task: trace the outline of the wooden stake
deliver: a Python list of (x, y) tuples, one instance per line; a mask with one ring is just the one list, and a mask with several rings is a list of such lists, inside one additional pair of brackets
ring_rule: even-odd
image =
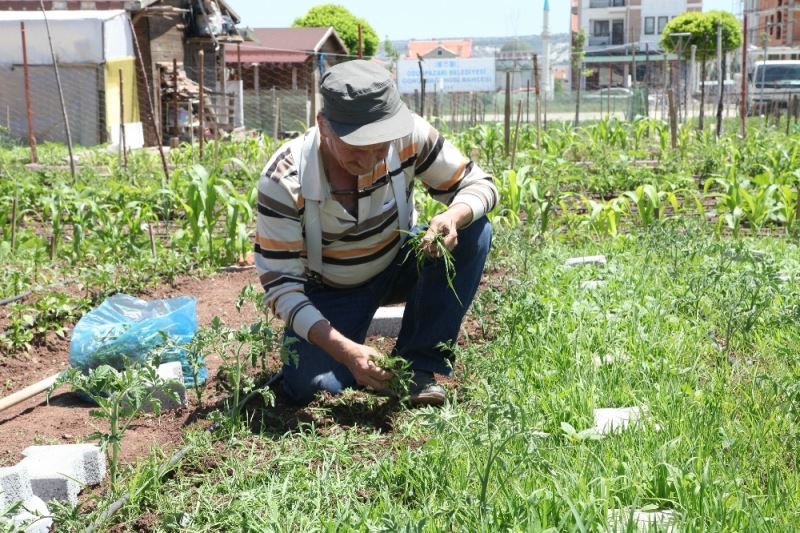
[(117, 71), (119, 76), (120, 108), (120, 144), (123, 162), (123, 167), (127, 168), (128, 164), (127, 155), (126, 137), (125, 126), (125, 114), (124, 91), (124, 81), (122, 68)]
[(516, 122), (514, 133), (513, 149), (512, 151), (510, 167), (513, 169), (517, 150), (518, 142), (518, 137), (519, 131), (522, 112), (522, 103), (521, 99), (518, 103)]
[(747, 88), (748, 90), (747, 76), (748, 66), (747, 61), (748, 39), (748, 15), (745, 2), (745, 7), (743, 10), (743, 37), (742, 52), (741, 81), (740, 123), (740, 133), (742, 138), (746, 138), (747, 134), (746, 122), (747, 110)]
[(173, 129), (173, 136), (178, 138), (180, 134), (179, 129), (178, 111), (179, 109), (179, 96), (177, 60), (173, 57), (173, 69), (172, 73), (173, 89), (173, 106), (174, 110)]
[(127, 19), (132, 35), (134, 47), (138, 60), (142, 77), (145, 87), (145, 91), (147, 95), (147, 99), (148, 109), (154, 131), (156, 136), (158, 148), (162, 164), (162, 169), (167, 184), (170, 180), (168, 165), (163, 148), (163, 144), (161, 132), (155, 117), (151, 91), (137, 35), (131, 19)]
[(505, 100), (504, 109), (504, 152), (506, 157), (508, 157), (510, 153), (510, 137), (511, 103), (511, 72), (507, 70), (506, 75)]
[(535, 116), (536, 124), (537, 144), (537, 148), (541, 148), (541, 92), (538, 62), (538, 56), (534, 53), (533, 60), (533, 68), (535, 91)]
[(11, 224), (11, 250), (13, 254), (16, 248), (17, 220), (18, 198), (15, 196), (12, 201)]
[(358, 57), (359, 59), (363, 59), (363, 28), (361, 24), (358, 24)]
[(675, 98), (675, 70), (671, 62), (668, 71), (669, 86), (667, 91), (668, 101), (671, 138), (671, 145), (673, 150), (677, 148), (677, 114)]
[(21, 20), (20, 25), (22, 44), (23, 66), (24, 86), (28, 126), (28, 137), (31, 154), (31, 163), (37, 163), (38, 161), (35, 135), (34, 131), (33, 122), (32, 106), (30, 90), (30, 78), (27, 52), (25, 24)]
[(152, 227), (152, 223), (147, 223), (151, 252), (153, 259), (157, 259), (157, 254), (156, 245), (155, 241)]
[(4, 398), (0, 399), (0, 412), (5, 410), (47, 390), (56, 380), (60, 374), (56, 374), (20, 390)]
[(60, 74), (58, 67), (58, 63), (54, 49), (49, 25), (43, 0), (40, 0), (40, 8), (42, 12), (49, 43), (50, 52), (56, 79), (57, 87), (59, 95), (67, 142), (70, 164), (71, 176), (74, 183), (76, 179), (76, 172), (71, 133), (64, 97)]
[(200, 50), (198, 54), (199, 58), (199, 154), (201, 161), (204, 157), (205, 139), (204, 131), (205, 129), (205, 99), (204, 76), (205, 72), (204, 63), (204, 50)]

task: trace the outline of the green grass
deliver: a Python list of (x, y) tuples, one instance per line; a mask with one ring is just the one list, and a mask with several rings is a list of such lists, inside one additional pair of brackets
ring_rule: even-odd
[[(597, 241), (565, 242), (551, 236), (534, 246), (524, 231), (499, 231), (489, 269), (499, 274), (476, 301), (490, 337), (473, 339), (459, 351), (462, 385), (451, 393), (451, 404), (441, 409), (389, 411), (389, 432), (376, 429), (367, 415), (360, 424), (337, 424), (325, 418), (285, 432), (242, 431), (230, 439), (215, 440), (206, 433), (188, 435), (197, 447), (168, 481), (151, 483), (124, 507), (115, 520), (130, 531), (140, 528), (144, 519), (153, 530), (404, 531), (603, 531), (609, 509), (657, 507), (675, 510), (682, 531), (790, 531), (799, 520), (798, 419), (800, 412), (800, 293), (796, 285), (767, 282), (760, 291), (758, 315), (751, 329), (731, 337), (731, 351), (719, 349), (708, 332), (749, 312), (749, 304), (728, 287), (744, 287), (754, 272), (797, 271), (798, 245), (777, 238), (721, 242), (710, 230), (672, 221), (631, 235)], [(592, 427), (594, 407), (645, 406), (649, 413), (641, 428), (595, 440), (575, 438), (561, 429), (564, 421), (579, 431)], [(321, 399), (307, 410), (313, 414), (340, 410), (367, 413), (376, 402), (359, 394), (339, 399)], [(563, 261), (572, 255), (600, 253), (609, 257), (608, 267), (564, 268)], [(156, 457), (131, 474), (130, 491), (155, 468)], [(626, 355), (626, 360), (597, 368), (591, 360), (609, 353)], [(722, 272), (730, 286), (704, 282), (711, 271)], [(603, 279), (607, 284), (590, 292), (580, 288), (581, 281)], [(765, 250), (766, 258), (754, 259), (744, 249)], [(87, 519), (65, 520), (66, 529)]]

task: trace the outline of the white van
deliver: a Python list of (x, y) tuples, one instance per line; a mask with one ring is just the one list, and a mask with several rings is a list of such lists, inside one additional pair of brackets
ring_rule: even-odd
[(795, 96), (800, 97), (800, 60), (769, 60), (754, 63), (752, 71), (748, 74), (749, 83), (748, 90), (749, 114), (760, 114), (769, 110), (785, 109), (791, 98)]

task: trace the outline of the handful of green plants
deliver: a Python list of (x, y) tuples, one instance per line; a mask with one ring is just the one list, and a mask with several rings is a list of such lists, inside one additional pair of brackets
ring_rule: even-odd
[(379, 367), (393, 374), (389, 382), (389, 389), (398, 398), (405, 398), (408, 394), (409, 389), (413, 376), (413, 372), (408, 361), (402, 357), (382, 354), (373, 358), (374, 363)]
[(405, 262), (413, 253), (417, 264), (418, 271), (420, 272), (427, 258), (437, 259), (443, 261), (445, 270), (445, 275), (448, 286), (455, 296), (460, 305), (463, 305), (456, 291), (453, 283), (456, 275), (455, 264), (451, 250), (446, 246), (445, 241), (446, 234), (436, 231), (433, 232), (432, 236), (428, 236), (428, 232), (412, 232), (406, 231), (408, 238), (408, 243), (410, 248), (404, 259)]

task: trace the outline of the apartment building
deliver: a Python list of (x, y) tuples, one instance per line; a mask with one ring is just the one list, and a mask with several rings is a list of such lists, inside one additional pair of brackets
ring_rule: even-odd
[(800, 0), (743, 0), (742, 5), (745, 13), (748, 18), (748, 42), (752, 45), (758, 47), (763, 46), (766, 37), (768, 47), (774, 51), (769, 55), (778, 54), (781, 58), (790, 55), (797, 55), (797, 50), (790, 50), (800, 48)]
[[(654, 79), (653, 70), (660, 72), (660, 66), (654, 63), (664, 57), (659, 42), (664, 28), (671, 19), (685, 12), (702, 10), (702, 0), (580, 0), (572, 0), (571, 31), (574, 35), (582, 30), (586, 38), (585, 49), (585, 64), (594, 72), (586, 82), (588, 89), (627, 85), (635, 58), (638, 63), (636, 71), (637, 80), (641, 82)], [(652, 66), (646, 66), (652, 60)]]

